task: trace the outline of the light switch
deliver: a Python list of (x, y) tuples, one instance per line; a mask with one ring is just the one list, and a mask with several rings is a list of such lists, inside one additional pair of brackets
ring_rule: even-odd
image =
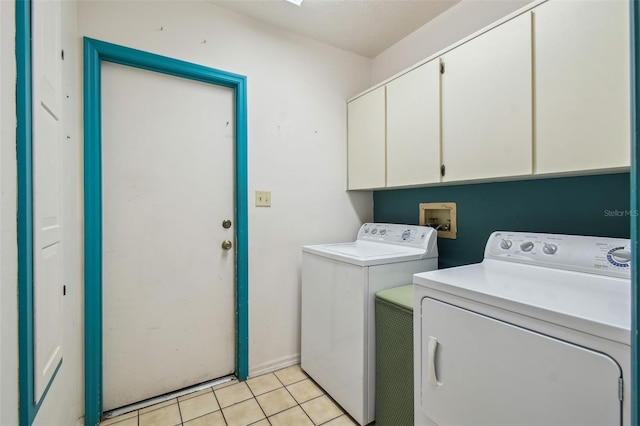
[(271, 192), (269, 191), (255, 191), (255, 203), (256, 207), (270, 207), (271, 205)]

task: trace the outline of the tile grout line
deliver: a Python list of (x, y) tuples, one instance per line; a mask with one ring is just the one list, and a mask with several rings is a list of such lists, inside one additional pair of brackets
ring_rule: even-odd
[[(306, 378), (296, 381), (292, 382), (287, 385), (286, 386), (282, 380), (275, 372), (267, 373), (257, 377), (264, 376), (268, 374), (273, 374), (281, 385), (291, 397), (296, 404), (293, 406), (272, 414), (270, 417), (277, 415), (298, 406), (311, 422), (315, 426), (315, 422), (311, 419), (304, 409), (298, 401), (293, 395), (287, 387), (311, 378), (303, 372)], [(265, 415), (265, 417), (270, 425), (271, 425), (269, 418), (266, 414), (262, 408), (251, 388), (247, 384), (256, 401)], [(264, 393), (260, 395), (265, 395), (271, 392), (273, 392), (281, 388), (276, 388)], [(313, 398), (309, 400), (316, 399)], [(316, 397), (317, 398), (323, 395)], [(324, 396), (324, 389), (323, 394)]]
[[(269, 418), (295, 407), (296, 405), (300, 406), (299, 405), (295, 399), (286, 388), (284, 385), (283, 386), (264, 393), (258, 396), (266, 395), (281, 389), (285, 389), (289, 395), (290, 395), (293, 400), (295, 404), (295, 405), (284, 409), (274, 413), (269, 416), (266, 416), (267, 421)], [(260, 401), (257, 401), (257, 397), (255, 398), (258, 403), (260, 405)], [(270, 420), (268, 424), (271, 424)], [(264, 408), (263, 411), (264, 413)]]
[[(215, 389), (214, 390), (212, 386), (212, 392), (217, 403), (218, 403), (219, 409), (223, 418), (224, 424), (228, 426), (228, 423), (226, 417), (224, 413), (223, 408), (216, 394)], [(224, 387), (219, 389), (223, 389), (225, 388), (229, 386), (227, 386)], [(232, 385), (228, 385), (230, 386), (234, 386)]]
[[(299, 406), (297, 401), (287, 388), (283, 381), (279, 378), (277, 374), (276, 375), (274, 371), (270, 373), (266, 373), (262, 375), (256, 377), (260, 377), (269, 374), (273, 374), (277, 381), (283, 386), (280, 387), (284, 388), (291, 397), (295, 403), (295, 404)], [(271, 424), (269, 418), (295, 407), (295, 406), (290, 407), (275, 413), (270, 416), (266, 416), (264, 410), (255, 396), (254, 397), (265, 415), (265, 416), (270, 426)], [(265, 395), (280, 389), (280, 388), (276, 388), (264, 393), (260, 395)], [(250, 387), (250, 389), (253, 395), (253, 392)], [(299, 380), (301, 381), (305, 379)], [(296, 383), (298, 382), (293, 382)]]
[[(328, 420), (325, 422), (317, 424), (316, 423), (310, 416), (306, 411), (302, 405), (303, 404), (320, 398), (324, 396), (328, 396), (323, 390), (323, 394), (310, 399), (299, 404), (300, 407), (305, 414), (311, 421), (314, 426), (319, 426), (329, 422), (335, 419), (341, 415), (343, 414), (341, 414), (333, 418)], [(312, 382), (315, 383), (315, 381)], [(333, 401), (332, 398), (331, 401)], [(320, 387), (318, 386), (321, 389)]]
[(352, 418), (341, 405), (336, 402), (331, 395), (327, 394), (324, 394), (341, 410), (342, 414), (334, 418), (327, 421), (327, 422), (321, 424), (323, 425), (339, 417), (344, 416), (356, 425), (359, 424), (352, 419)]
[[(310, 417), (306, 411), (298, 401), (293, 395), (287, 387), (288, 386), (284, 386), (284, 387), (291, 396), (298, 406), (311, 422), (314, 426), (315, 426), (315, 422)], [(303, 379), (296, 382), (291, 383), (288, 385), (292, 385), (303, 381), (307, 379)], [(312, 379), (305, 373), (304, 373), (307, 378)], [(323, 390), (322, 391), (324, 395), (324, 389), (318, 387)], [(276, 374), (276, 377), (280, 380), (277, 376)], [(314, 380), (312, 382), (315, 384)], [(282, 380), (281, 383), (283, 383)]]
[(179, 411), (180, 421), (180, 426), (184, 426), (184, 423), (183, 418), (181, 412), (180, 402), (178, 398), (176, 398), (176, 403)]
[[(257, 397), (251, 387), (248, 383), (249, 379), (247, 381), (247, 388), (248, 386), (250, 392), (253, 396), (253, 398), (260, 409), (264, 416), (264, 419), (266, 419), (270, 425), (270, 422), (264, 410), (261, 405), (257, 399)], [(274, 375), (276, 374), (270, 373), (273, 374), (277, 380), (277, 376)]]
[[(339, 415), (326, 421), (316, 425), (312, 418), (311, 419), (315, 426), (320, 426), (332, 421), (344, 415), (350, 418), (345, 411), (329, 394), (325, 392), (323, 388), (319, 385), (310, 377), (308, 377), (318, 388), (322, 390), (323, 394), (319, 396), (310, 399), (304, 402), (305, 403), (309, 402), (322, 397), (322, 396), (326, 396), (336, 407), (338, 407), (341, 412)], [(300, 405), (305, 413), (309, 417), (301, 403)]]

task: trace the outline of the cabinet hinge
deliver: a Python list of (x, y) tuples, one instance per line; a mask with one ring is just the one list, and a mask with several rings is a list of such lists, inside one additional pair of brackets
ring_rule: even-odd
[(440, 67), (440, 73), (443, 74), (445, 73), (445, 63), (443, 62), (441, 62)]
[(442, 177), (446, 176), (445, 175), (445, 166), (443, 163), (440, 168), (440, 172)]
[(618, 392), (619, 400), (622, 401), (623, 401), (624, 393), (623, 383), (623, 379), (621, 378), (619, 378), (618, 383)]

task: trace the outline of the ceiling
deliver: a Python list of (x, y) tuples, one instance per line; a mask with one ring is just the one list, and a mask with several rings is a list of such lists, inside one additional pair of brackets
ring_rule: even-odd
[(213, 4), (239, 13), (327, 44), (371, 58), (377, 55), (446, 10), (461, 0), (304, 0), (300, 7), (283, 0), (208, 0)]

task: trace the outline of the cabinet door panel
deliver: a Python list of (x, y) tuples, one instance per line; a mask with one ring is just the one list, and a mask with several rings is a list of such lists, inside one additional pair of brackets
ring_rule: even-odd
[(440, 182), (440, 107), (439, 60), (434, 60), (407, 73), (387, 84), (387, 187)]
[(549, 173), (630, 166), (629, 38), (628, 1), (550, 1), (534, 9), (534, 45), (536, 121), (536, 173)]
[(442, 143), (443, 161), (447, 171), (442, 181), (453, 181), (522, 175), (530, 174), (532, 170), (531, 15), (525, 13), (452, 50), (443, 56), (446, 69), (442, 79)]
[(380, 188), (385, 186), (385, 170), (386, 166), (385, 155), (386, 134), (385, 113), (385, 87), (380, 87), (348, 103), (348, 189), (365, 189)]

